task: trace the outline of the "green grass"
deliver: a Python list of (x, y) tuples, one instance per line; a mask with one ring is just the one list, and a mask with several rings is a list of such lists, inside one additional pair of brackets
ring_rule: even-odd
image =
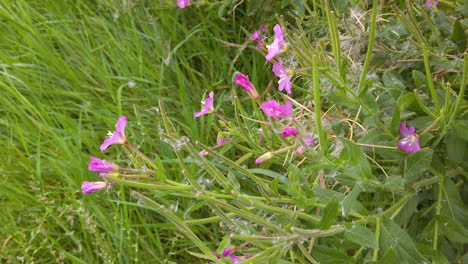
[[(463, 198), (466, 193), (466, 96), (462, 93), (466, 68), (466, 14), (460, 1), (445, 1), (436, 9), (422, 8), (420, 3), (396, 1), (379, 5), (373, 52), (366, 55), (372, 5), (358, 1), (330, 1), (337, 20), (330, 28), (326, 17), (334, 21), (322, 0), (261, 2), (212, 1), (182, 9), (176, 8), (175, 1), (90, 1), (19, 0), (0, 2), (0, 174), (0, 261), (35, 263), (207, 263), (195, 254), (205, 254), (232, 243), (226, 239), (233, 232), (232, 245), (251, 242), (245, 251), (272, 259), (282, 257), (296, 263), (345, 261), (373, 261), (408, 254), (415, 258), (460, 260), (463, 256), (462, 238), (442, 226), (461, 222), (467, 214)], [(293, 58), (300, 69), (318, 65), (317, 71), (305, 71), (295, 83), (293, 98), (311, 109), (312, 100), (322, 100), (322, 111), (358, 120), (370, 133), (357, 133), (353, 141), (362, 144), (396, 145), (399, 120), (411, 120), (420, 132), (435, 120), (440, 123), (420, 140), (427, 149), (412, 157), (394, 150), (364, 148), (342, 139), (345, 149), (335, 160), (332, 153), (339, 143), (319, 132), (322, 153), (308, 150), (306, 163), (298, 168), (299, 160), (289, 161), (284, 152), (256, 171), (251, 171), (254, 158), (287, 142), (278, 135), (271, 135), (263, 145), (256, 141), (256, 124), (233, 114), (240, 113), (254, 119), (264, 119), (258, 108), (232, 83), (236, 72), (246, 73), (262, 94), (270, 84), (273, 90), (267, 97), (282, 98), (276, 90), (276, 78), (266, 66), (264, 57), (248, 43), (250, 35), (262, 22), (272, 27), (277, 22), (288, 23), (287, 39), (293, 50), (304, 52)], [(101, 180), (86, 168), (91, 155), (137, 169), (146, 163), (120, 146), (112, 146), (103, 154), (98, 148), (121, 114), (128, 117), (127, 137), (131, 143), (156, 160), (163, 174), (171, 180), (193, 186), (193, 192), (154, 191), (120, 185), (103, 192), (83, 196), (80, 190), (81, 182)], [(196, 120), (192, 117), (209, 91), (215, 91), (217, 110), (233, 123), (221, 124), (213, 114)], [(206, 158), (199, 157), (200, 144), (212, 146), (219, 130), (240, 141), (210, 153)], [(319, 190), (319, 173), (338, 175), (338, 191)], [(324, 123), (322, 131), (330, 135), (348, 135), (349, 130), (345, 123)], [(310, 229), (328, 229), (332, 223), (340, 226), (326, 231), (329, 238), (317, 239), (313, 254), (306, 254), (314, 235)], [(360, 244), (353, 235), (368, 235), (368, 231), (382, 238), (375, 243)], [(388, 242), (403, 231), (413, 239), (398, 247)], [(304, 110), (301, 122), (315, 127), (314, 116)], [(191, 142), (174, 151), (174, 142), (187, 135)], [(367, 12), (360, 25), (354, 20), (349, 7), (360, 14)], [(281, 237), (272, 247), (259, 236)], [(287, 240), (296, 241), (298, 234), (303, 237), (300, 243), (288, 247)], [(434, 186), (420, 192), (413, 186)], [(419, 179), (404, 185), (409, 176)], [(440, 79), (435, 78), (435, 71), (443, 71)], [(420, 240), (420, 233), (434, 240)], [(326, 177), (328, 187), (335, 179)], [(232, 197), (232, 190), (238, 191), (240, 196)], [(265, 187), (259, 191), (254, 181)], [(357, 221), (357, 227), (344, 226)], [(316, 207), (323, 208), (318, 216)]]

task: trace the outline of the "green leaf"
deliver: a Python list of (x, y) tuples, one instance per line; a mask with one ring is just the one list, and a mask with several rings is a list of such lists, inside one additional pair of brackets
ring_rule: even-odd
[(453, 130), (447, 134), (445, 138), (447, 157), (448, 159), (456, 164), (465, 165), (466, 167), (465, 161), (467, 160), (467, 156), (468, 152), (466, 151), (467, 147), (466, 132), (466, 127), (459, 126), (457, 123)]
[(401, 111), (408, 109), (409, 106), (415, 101), (415, 97), (414, 93), (405, 93), (405, 94), (399, 97), (397, 101), (398, 109), (399, 107)]
[[(333, 199), (338, 201), (340, 203), (344, 200), (346, 196), (339, 192), (334, 191), (329, 189), (313, 188), (313, 192), (319, 199), (321, 203), (329, 203), (329, 201), (333, 200)], [(363, 215), (368, 214), (366, 210), (360, 202), (356, 201), (355, 201), (350, 209), (358, 213)]]
[(400, 192), (404, 190), (403, 178), (400, 176), (390, 175), (386, 180), (386, 181), (382, 187), (387, 190)]
[(385, 253), (381, 259), (380, 259), (378, 263), (383, 264), (394, 264), (395, 262), (396, 257), (396, 253), (395, 249), (391, 248), (389, 248)]
[(392, 117), (391, 123), (391, 127), (390, 129), (393, 135), (395, 136), (399, 134), (398, 132), (399, 132), (398, 130), (401, 118), (400, 119), (401, 110), (400, 112), (400, 107), (395, 107), (394, 110)]
[(314, 245), (313, 256), (322, 264), (327, 264), (346, 263), (352, 263), (352, 258), (350, 257), (346, 254), (330, 246), (322, 246), (316, 245), (315, 247)]
[(236, 176), (230, 171), (229, 171), (227, 175), (227, 178), (231, 185), (232, 185), (233, 189), (239, 191), (240, 189), (240, 184)]
[(406, 184), (411, 184), (417, 181), (422, 175), (430, 166), (432, 159), (432, 151), (427, 149), (423, 149), (419, 151), (410, 155), (403, 160), (404, 166), (403, 173)]
[(356, 200), (359, 194), (361, 193), (362, 189), (360, 186), (361, 185), (356, 185), (349, 194), (345, 197), (341, 203), (342, 211), (342, 215), (346, 217), (350, 212), (354, 203)]
[(445, 216), (441, 215), (437, 216), (437, 217), (439, 225), (449, 240), (455, 243), (457, 242), (460, 243), (468, 243), (468, 231), (467, 229), (452, 218)]
[(356, 224), (351, 227), (351, 229), (347, 229), (344, 234), (344, 237), (349, 240), (361, 246), (371, 248), (375, 248), (377, 245), (374, 234), (373, 235), (372, 231), (365, 227), (366, 226)]
[(249, 169), (248, 171), (254, 174), (259, 174), (264, 175), (270, 177), (274, 179), (278, 179), (282, 184), (289, 184), (287, 177), (274, 171), (269, 170), (260, 168), (255, 168), (253, 169)]
[(465, 31), (459, 20), (455, 20), (455, 23), (453, 24), (452, 33), (450, 37), (450, 38), (456, 45), (459, 52), (464, 52), (466, 48), (467, 44), (467, 37), (465, 33)]
[(413, 241), (409, 234), (404, 230), (397, 224), (388, 218), (384, 217), (382, 220), (381, 231), (380, 244), (379, 242), (380, 248), (393, 248), (396, 250), (398, 258), (398, 262), (405, 263), (418, 263), (425, 259), (419, 254)]
[(344, 174), (348, 175), (358, 180), (365, 178), (373, 178), (372, 171), (369, 162), (363, 153), (361, 147), (350, 141), (344, 138), (340, 138), (340, 140), (344, 145), (343, 151), (340, 154), (339, 159), (344, 163), (349, 166), (345, 171)]
[(468, 218), (468, 208), (462, 199), (460, 195), (459, 190), (456, 186), (451, 179), (446, 179), (444, 182), (444, 201), (446, 201), (442, 209), (441, 214), (447, 216), (454, 218), (458, 222), (465, 223)]
[(331, 200), (324, 209), (324, 212), (321, 220), (319, 224), (319, 228), (322, 230), (326, 230), (330, 228), (334, 223), (336, 217), (338, 213), (338, 202), (335, 200)]
[(432, 246), (426, 244), (418, 243), (416, 246), (418, 250), (423, 256), (433, 260), (433, 263), (442, 264), (449, 264), (449, 262), (439, 251), (435, 250), (434, 250)]
[(219, 245), (217, 250), (218, 254), (222, 252), (223, 250), (227, 248), (231, 245), (231, 241), (230, 236), (226, 236), (219, 244)]
[(427, 88), (427, 79), (425, 74), (419, 71), (415, 70), (413, 70), (412, 73), (412, 75), (415, 86), (415, 87), (413, 88), (426, 90)]
[(385, 87), (390, 88), (397, 88), (400, 90), (404, 90), (405, 86), (401, 79), (401, 77), (392, 72), (388, 71), (385, 71), (383, 75), (383, 80)]

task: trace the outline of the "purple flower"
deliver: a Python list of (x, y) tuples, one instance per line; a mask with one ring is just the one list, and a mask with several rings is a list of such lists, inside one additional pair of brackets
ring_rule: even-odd
[[(231, 253), (234, 251), (234, 248), (230, 247), (222, 251), (224, 252), (222, 253), (223, 257), (227, 257), (231, 258), (232, 261), (231, 264), (237, 264), (244, 260), (244, 258), (242, 257), (235, 256)], [(218, 254), (217, 252), (214, 252), (215, 257), (219, 259), (221, 258)]]
[[(303, 138), (304, 143), (308, 146), (310, 147), (311, 146), (314, 144), (314, 140), (313, 140), (312, 136), (307, 136)], [(298, 156), (302, 155), (305, 149), (305, 146), (303, 145), (299, 145), (295, 152), (295, 155)]]
[(271, 44), (266, 46), (268, 50), (268, 54), (265, 57), (267, 61), (269, 61), (277, 55), (282, 52), (286, 50), (287, 48), (286, 44), (285, 44), (283, 31), (279, 24), (276, 24), (274, 27), (275, 37), (274, 35), (274, 40)]
[(282, 91), (285, 90), (287, 94), (291, 94), (292, 93), (291, 89), (292, 85), (290, 80), (291, 76), (289, 72), (286, 68), (283, 67), (283, 61), (280, 57), (279, 62), (280, 63), (273, 63), (273, 69), (272, 69), (275, 75), (279, 78), (280, 78), (278, 82), (279, 86), (278, 90)]
[(84, 194), (88, 194), (92, 193), (108, 188), (110, 185), (110, 183), (106, 182), (83, 182), (81, 187), (83, 195)]
[(283, 130), (282, 135), (283, 137), (294, 136), (298, 135), (299, 133), (299, 131), (295, 128), (291, 126), (286, 126)]
[(277, 118), (284, 118), (289, 116), (292, 115), (292, 105), (290, 101), (286, 102), (285, 106), (280, 104), (275, 100), (273, 100), (267, 99), (267, 101), (261, 104), (260, 108), (262, 109), (267, 116)]
[(261, 33), (261, 32), (266, 31), (266, 26), (263, 24), (261, 24), (258, 31), (253, 32), (251, 36), (251, 39), (258, 42), (256, 43), (258, 43), (256, 47), (258, 49), (262, 49), (265, 43), (264, 42), (263, 37)]
[(221, 146), (227, 143), (227, 142), (223, 133), (219, 132), (221, 133), (218, 133), (217, 140), (217, 145), (220, 146)]
[(126, 144), (127, 140), (125, 136), (125, 128), (127, 124), (127, 120), (126, 116), (122, 116), (120, 117), (119, 117), (116, 125), (115, 126), (116, 129), (115, 132), (110, 132), (109, 134), (109, 138), (105, 139), (103, 143), (100, 147), (101, 152), (104, 152), (110, 145), (117, 144)]
[(305, 138), (304, 136), (304, 140), (303, 138), (305, 144), (310, 147), (311, 146), (314, 144), (314, 141), (312, 137), (310, 136), (306, 136)]
[(259, 96), (254, 86), (249, 80), (248, 76), (247, 76), (243, 74), (238, 74), (235, 79), (236, 84), (243, 88), (249, 95), (252, 99), (257, 100)]
[(203, 104), (201, 111), (194, 114), (195, 119), (196, 118), (202, 115), (215, 112), (215, 110), (213, 106), (214, 102), (214, 92), (210, 92), (209, 95), (210, 96), (203, 101), (202, 102), (202, 106)]
[(401, 134), (404, 137), (398, 141), (398, 147), (402, 150), (410, 154), (416, 152), (420, 150), (419, 139), (418, 135), (415, 132), (415, 128), (411, 126), (412, 127), (408, 128), (407, 127), (405, 122), (401, 122), (399, 129)]
[(261, 36), (259, 31), (255, 31), (253, 34), (252, 32), (251, 39), (257, 41), (258, 43), (256, 47), (257, 49), (261, 49), (263, 46), (264, 42)]
[(88, 170), (98, 172), (112, 172), (117, 171), (119, 170), (119, 166), (113, 163), (91, 156), (91, 160), (88, 167)]
[(255, 160), (255, 164), (259, 164), (263, 162), (272, 158), (273, 157), (273, 153), (272, 152), (268, 152), (264, 154), (259, 157)]
[(262, 39), (259, 31), (256, 31), (252, 33), (251, 38), (251, 39), (256, 41), (260, 43), (263, 43), (263, 39)]
[(425, 3), (426, 6), (430, 8), (431, 7), (434, 5), (434, 6), (439, 4), (439, 2), (434, 0), (427, 0)]
[(204, 150), (202, 151), (201, 151), (197, 154), (200, 154), (198, 155), (202, 157), (208, 155), (208, 152)]
[(177, 4), (179, 8), (184, 8), (188, 6), (190, 1), (188, 0), (177, 0)]

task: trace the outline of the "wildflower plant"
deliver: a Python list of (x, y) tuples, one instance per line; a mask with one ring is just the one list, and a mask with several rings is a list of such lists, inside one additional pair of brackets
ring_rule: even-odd
[[(131, 189), (131, 196), (144, 208), (156, 211), (191, 242), (186, 251), (201, 262), (224, 263), (340, 263), (416, 263), (424, 262), (447, 263), (452, 259), (460, 259), (468, 234), (464, 223), (467, 211), (460, 194), (465, 183), (466, 155), (466, 103), (464, 95), (468, 73), (467, 55), (461, 52), (456, 41), (450, 43), (452, 72), (435, 74), (443, 70), (436, 62), (445, 50), (430, 33), (423, 30), (434, 25), (432, 16), (426, 13), (438, 11), (420, 9), (423, 15), (417, 17), (403, 13), (397, 5), (380, 10), (379, 1), (374, 0), (366, 16), (369, 23), (364, 23), (350, 10), (334, 10), (326, 0), (320, 8), (314, 4), (311, 16), (318, 19), (323, 13), (327, 30), (319, 36), (304, 30), (307, 21), (298, 19), (289, 21), (279, 15), (274, 22), (273, 35), (263, 38), (259, 30), (246, 36), (247, 42), (255, 43), (251, 50), (258, 61), (255, 71), (239, 62), (233, 64), (246, 74), (232, 70), (233, 80), (224, 84), (233, 90), (216, 92), (216, 105), (213, 92), (203, 101), (201, 111), (193, 113), (193, 123), (200, 127), (208, 119), (211, 137), (205, 143), (188, 137), (167, 113), (168, 107), (161, 100), (158, 107), (161, 120), (159, 135), (164, 143), (173, 148), (175, 158), (165, 164), (158, 155), (148, 156), (129, 143), (125, 135), (127, 119), (123, 116), (118, 119), (115, 132), (101, 145), (101, 152), (114, 144), (121, 144), (150, 168), (150, 172), (132, 168), (125, 169), (120, 165), (93, 157), (89, 166), (90, 171), (100, 172), (105, 182), (83, 182), (82, 194), (90, 194), (117, 184)], [(387, 20), (386, 9), (392, 9), (415, 39), (408, 40), (417, 52), (410, 54), (392, 50), (389, 41), (404, 41), (389, 39), (383, 24)], [(354, 32), (347, 32), (346, 19), (358, 19), (366, 35), (367, 49), (357, 52), (355, 58), (341, 43)], [(396, 58), (387, 57), (379, 72), (374, 62), (377, 43), (404, 62), (413, 59), (420, 62), (399, 73), (393, 67)], [(253, 78), (255, 84), (248, 78), (255, 72), (263, 72), (271, 79)], [(173, 209), (169, 202), (181, 201), (183, 209)], [(297, 64), (293, 70), (287, 68), (291, 57)], [(412, 76), (413, 80), (407, 82), (399, 75)], [(244, 99), (237, 97), (243, 93), (250, 97)], [(382, 75), (376, 81), (372, 74)], [(172, 176), (177, 170), (182, 177)], [(291, 79), (293, 73), (295, 77), (294, 88)], [(185, 7), (187, 1), (177, 1)], [(379, 34), (377, 26), (384, 28)], [(428, 3), (421, 1), (420, 8)], [(413, 87), (418, 82), (422, 88)]]

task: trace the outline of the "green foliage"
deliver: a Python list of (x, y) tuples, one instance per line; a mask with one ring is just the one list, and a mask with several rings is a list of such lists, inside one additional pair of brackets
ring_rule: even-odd
[[(468, 76), (466, 5), (458, 0), (444, 2), (430, 9), (419, 1), (294, 0), (290, 1), (196, 1), (183, 9), (177, 8), (176, 1), (39, 1), (18, 0), (0, 2), (0, 140), (1, 148), (0, 217), (0, 262), (133, 263), (231, 263), (230, 256), (214, 257), (229, 248), (246, 263), (457, 263), (468, 259), (463, 247), (468, 241), (466, 196), (468, 127), (465, 89)], [(284, 29), (288, 50), (279, 55), (293, 72), (293, 93), (288, 96), (277, 90), (277, 78), (265, 62), (266, 49), (256, 49), (249, 35), (264, 23), (268, 28), (263, 34), (266, 45), (273, 41), (272, 27), (278, 23)], [(99, 145), (120, 114), (128, 116), (127, 138), (141, 153), (127, 146), (112, 146), (104, 153), (99, 153)], [(86, 170), (90, 156), (97, 156), (135, 170), (135, 175), (113, 174), (103, 179)], [(282, 102), (291, 99), (294, 107), (293, 119), (276, 120), (266, 117), (259, 106), (268, 97)], [(409, 154), (395, 146), (401, 137), (398, 127), (402, 121), (414, 127), (422, 150)], [(252, 100), (233, 81), (238, 72), (246, 73), (260, 94), (259, 101)], [(104, 191), (84, 196), (78, 191), (81, 181), (103, 181), (119, 184)], [(195, 119), (192, 114), (200, 109), (200, 101), (211, 91), (215, 92), (214, 113)], [(280, 131), (286, 124), (299, 128), (300, 136), (283, 138)], [(271, 158), (258, 165), (253, 161), (265, 153), (271, 153)], [(311, 147), (304, 143), (304, 135), (312, 135), (315, 142)], [(219, 133), (227, 140), (227, 144), (213, 145)]]

